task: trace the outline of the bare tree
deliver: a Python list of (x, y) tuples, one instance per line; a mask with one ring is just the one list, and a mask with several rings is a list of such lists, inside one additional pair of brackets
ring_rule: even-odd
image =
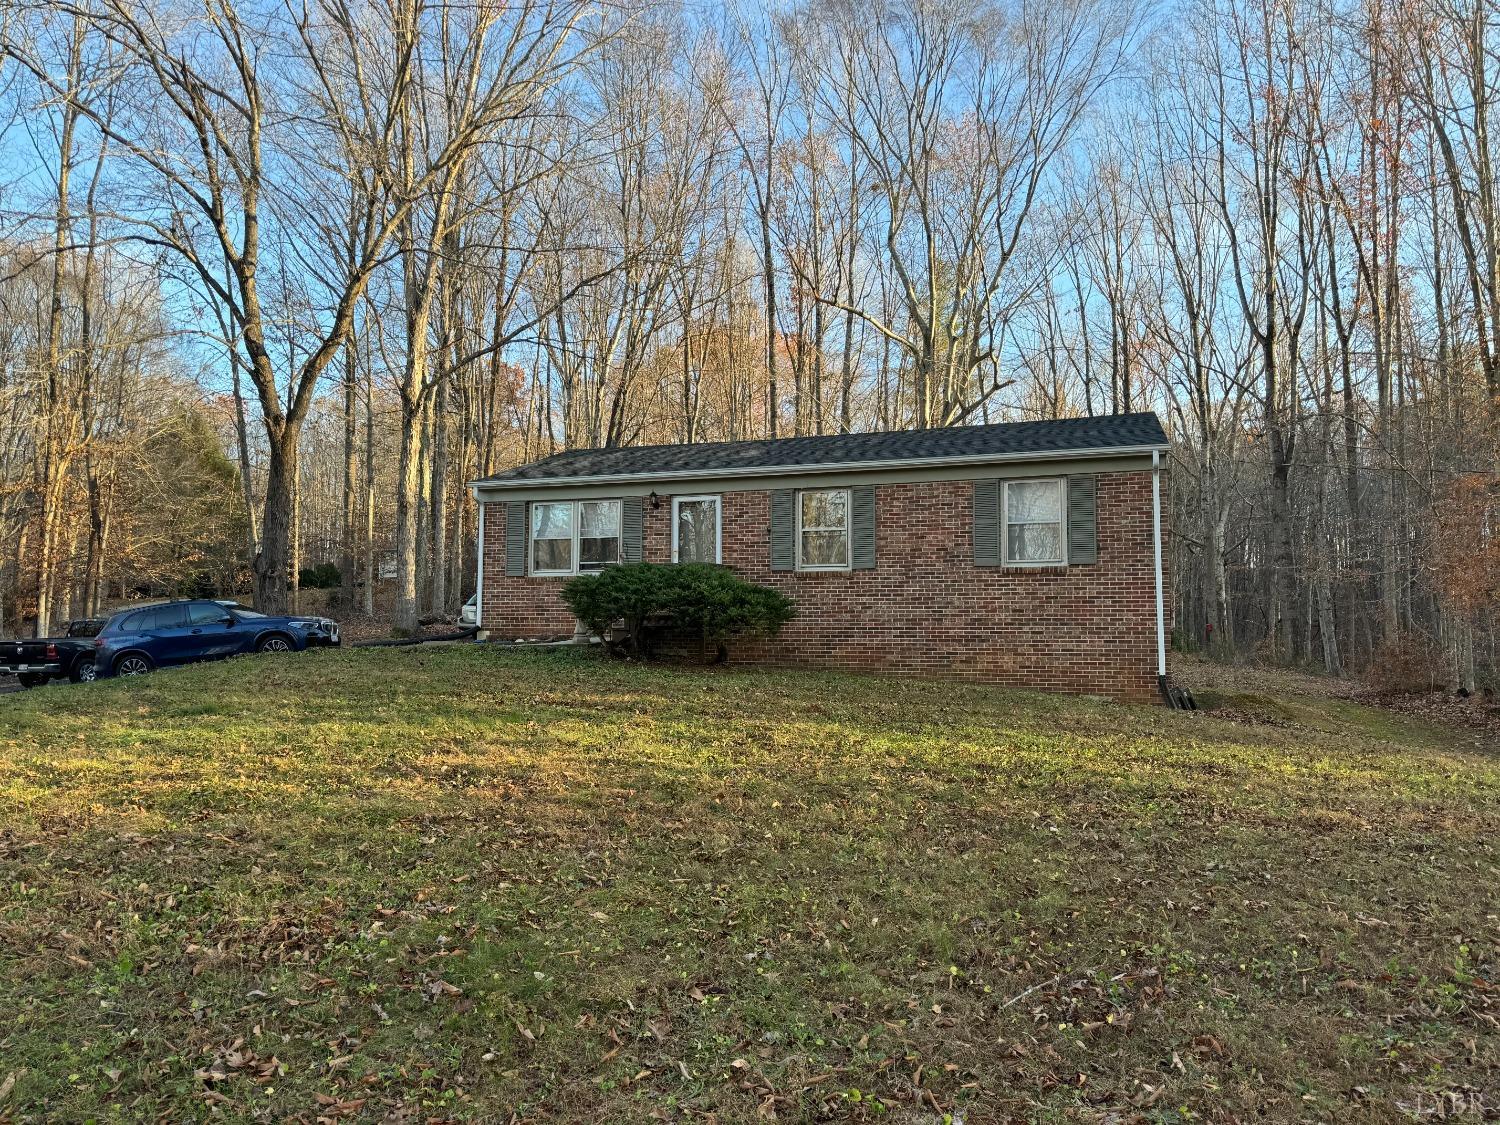
[(841, 122), (882, 200), (880, 259), (898, 284), (901, 319), (834, 299), (900, 348), (912, 370), (911, 422), (921, 427), (953, 424), (969, 418), (1004, 385), (999, 354), (1005, 319), (1040, 283), (1017, 268), (1035, 263), (1023, 238), (1052, 164), (1102, 86), (1119, 71), (1133, 18), (1129, 8), (1020, 3), (1003, 8), (916, 1), (831, 9), (839, 46), (831, 103), (850, 110)]

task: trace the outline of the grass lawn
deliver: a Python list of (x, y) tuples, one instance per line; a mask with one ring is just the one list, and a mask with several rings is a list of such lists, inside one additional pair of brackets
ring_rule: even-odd
[(1500, 1107), (1500, 753), (1471, 734), (1317, 695), (1227, 696), (1229, 718), (977, 687), (827, 674), (640, 668), (563, 655), (458, 646), (246, 659), (97, 685), (0, 698), (0, 1120), (571, 1120), (1174, 1121), (1402, 1120)]

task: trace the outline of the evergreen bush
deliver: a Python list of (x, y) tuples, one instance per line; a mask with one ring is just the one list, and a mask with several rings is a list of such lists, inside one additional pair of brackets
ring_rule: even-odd
[(577, 618), (600, 637), (608, 637), (616, 622), (623, 622), (624, 647), (632, 656), (650, 657), (650, 634), (661, 627), (674, 626), (699, 633), (706, 644), (718, 646), (722, 658), (727, 641), (736, 637), (774, 636), (796, 613), (792, 601), (778, 591), (746, 581), (727, 568), (710, 564), (662, 564), (641, 562), (608, 567), (596, 575), (577, 576), (565, 585), (561, 596)]

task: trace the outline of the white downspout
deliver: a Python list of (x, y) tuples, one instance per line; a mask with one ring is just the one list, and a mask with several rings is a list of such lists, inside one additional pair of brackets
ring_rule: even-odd
[(1154, 450), (1152, 454), (1153, 476), (1153, 533), (1158, 677), (1163, 677), (1167, 675), (1163, 579), (1161, 515), (1160, 468), (1160, 450)]
[(478, 630), (476, 639), (485, 639), (486, 634), (483, 625), (484, 593), (485, 522), (486, 505), (482, 502), (476, 489), (473, 494), (479, 509), (477, 528), (477, 562), (475, 623)]

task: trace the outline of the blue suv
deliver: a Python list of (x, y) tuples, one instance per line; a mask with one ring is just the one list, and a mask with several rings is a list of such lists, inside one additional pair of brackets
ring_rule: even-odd
[(192, 600), (126, 610), (113, 615), (94, 639), (96, 677), (146, 674), (157, 668), (220, 658), (242, 653), (301, 651), (309, 647), (339, 645), (338, 624), (326, 618), (295, 616), (268, 616), (230, 602)]

